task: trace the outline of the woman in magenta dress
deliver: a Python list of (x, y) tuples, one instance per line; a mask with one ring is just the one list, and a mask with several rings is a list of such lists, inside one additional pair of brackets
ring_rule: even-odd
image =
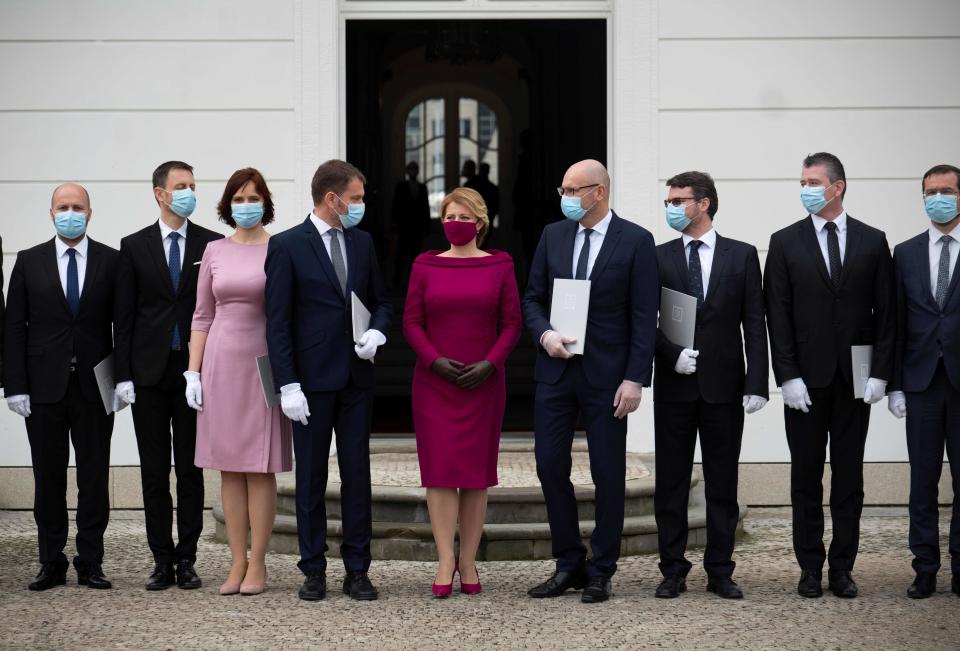
[[(506, 397), (504, 364), (521, 333), (521, 315), (512, 259), (504, 252), (479, 250), (478, 245), (490, 226), (486, 207), (479, 193), (467, 188), (458, 188), (444, 198), (440, 211), (445, 234), (451, 245), (448, 251), (423, 253), (414, 261), (404, 312), (403, 333), (418, 356), (412, 384), (412, 406), (422, 484), (426, 487), (429, 514), (440, 561), (432, 592), (439, 598), (451, 594), (454, 574), (460, 572), (462, 593), (480, 593), (480, 582), (475, 561), (485, 518), (488, 488), (497, 484), (497, 458)], [(460, 559), (453, 554), (458, 520), (460, 525)]]
[[(187, 380), (186, 395), (188, 404), (198, 411), (195, 466), (221, 470), (221, 500), (232, 557), (231, 573), (220, 589), (221, 594), (258, 594), (264, 590), (266, 578), (265, 555), (272, 531), (276, 506), (276, 473), (292, 470), (291, 422), (284, 417), (279, 406), (267, 408), (255, 358), (267, 354), (264, 306), (265, 260), (269, 235), (262, 227), (273, 220), (273, 206), (270, 193), (260, 172), (248, 167), (232, 174), (218, 207), (221, 221), (236, 229), (232, 236), (210, 243), (205, 249), (199, 272), (196, 307), (192, 323), (189, 370), (184, 373)], [(247, 533), (251, 534), (251, 558), (247, 561)]]

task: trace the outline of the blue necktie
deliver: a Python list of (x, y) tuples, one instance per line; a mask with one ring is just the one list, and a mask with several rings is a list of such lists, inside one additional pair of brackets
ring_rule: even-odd
[(78, 265), (76, 259), (76, 250), (73, 248), (67, 248), (67, 254), (69, 258), (67, 269), (66, 296), (68, 305), (72, 314), (76, 316), (78, 310), (80, 297), (78, 274)]
[(692, 240), (689, 244), (690, 250), (688, 262), (688, 282), (690, 287), (697, 299), (697, 307), (699, 308), (703, 305), (704, 299), (704, 293), (701, 262), (700, 261), (698, 250), (702, 243), (700, 240)]
[[(181, 236), (176, 232), (171, 232), (168, 237), (171, 241), (168, 259), (168, 264), (171, 282), (175, 293), (176, 293), (179, 285), (181, 270), (181, 263), (180, 248), (178, 242)], [(178, 324), (175, 323), (171, 344), (172, 350), (180, 350), (181, 346), (180, 336)]]

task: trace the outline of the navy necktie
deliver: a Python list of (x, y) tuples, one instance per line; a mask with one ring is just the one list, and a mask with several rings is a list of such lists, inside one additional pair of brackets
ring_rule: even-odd
[(75, 316), (77, 314), (80, 300), (78, 266), (76, 258), (76, 250), (68, 247), (67, 252), (69, 259), (67, 267), (66, 294), (67, 302), (71, 312)]
[(950, 235), (944, 235), (940, 238), (941, 248), (941, 254), (939, 260), (937, 280), (935, 291), (935, 298), (938, 305), (942, 310), (945, 304), (947, 291), (950, 283), (950, 255), (949, 246), (953, 239)]
[(575, 279), (584, 280), (588, 278), (587, 270), (590, 252), (590, 237), (593, 231), (592, 229), (583, 229), (584, 241), (579, 256), (576, 269)]
[[(178, 242), (181, 236), (178, 232), (171, 232), (168, 236), (170, 240), (170, 247), (168, 259), (168, 266), (172, 285), (175, 294), (178, 290), (181, 272), (181, 261), (180, 248)], [(171, 344), (172, 350), (180, 350), (181, 344), (179, 328), (175, 321)]]
[(702, 269), (698, 251), (703, 242), (696, 240), (692, 240), (689, 244), (690, 250), (688, 262), (688, 280), (690, 288), (693, 292), (697, 299), (697, 304), (698, 308), (704, 303), (704, 292), (702, 274)]
[(829, 269), (831, 280), (835, 289), (839, 289), (840, 285), (842, 267), (837, 227), (834, 222), (828, 222), (823, 226), (827, 230)]

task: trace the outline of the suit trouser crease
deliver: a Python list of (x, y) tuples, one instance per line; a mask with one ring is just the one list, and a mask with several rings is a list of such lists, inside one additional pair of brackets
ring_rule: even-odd
[[(551, 531), (552, 549), (558, 571), (572, 571), (586, 564), (587, 575), (611, 577), (615, 572), (620, 552), (624, 518), (626, 433), (627, 419), (614, 418), (613, 400), (616, 389), (597, 389), (585, 378), (579, 357), (569, 361), (560, 379), (554, 384), (537, 383), (535, 403), (535, 452), (537, 471), (543, 492)], [(578, 414), (586, 428), (591, 474), (595, 488), (595, 527), (590, 537), (591, 558), (586, 560), (586, 549), (581, 538), (577, 500), (570, 478), (572, 466), (571, 450)]]
[(350, 385), (343, 389), (331, 392), (305, 392), (311, 414), (306, 426), (296, 421), (293, 425), (293, 440), (296, 459), (296, 511), (300, 557), (298, 566), (306, 576), (326, 570), (327, 532), (327, 518), (325, 498), (331, 437), (336, 433), (338, 463), (341, 479), (342, 541), (340, 551), (345, 568), (352, 572), (367, 571), (371, 561), (372, 522), (369, 453), (369, 437), (373, 389)]
[(732, 559), (739, 516), (739, 505), (737, 501), (738, 469), (744, 418), (742, 405), (738, 403), (712, 404), (699, 399), (695, 402), (656, 402), (654, 406), (656, 487), (654, 499), (660, 557), (660, 569), (664, 576), (686, 576), (692, 566), (684, 556), (689, 532), (688, 511), (694, 455), (698, 431), (701, 443), (707, 523), (707, 542), (704, 558), (704, 567), (710, 576), (731, 576), (736, 566)]
[[(157, 385), (136, 387), (137, 400), (132, 406), (135, 429), (141, 464), (141, 476), (148, 543), (157, 564), (195, 562), (198, 542), (202, 531), (204, 496), (203, 470), (194, 466), (196, 437), (196, 412), (187, 405), (185, 397), (185, 381), (182, 374), (188, 364), (185, 351), (171, 351), (163, 377)], [(170, 489), (171, 448), (173, 455), (176, 480), (177, 506), (176, 514), (178, 543), (174, 544), (172, 535), (173, 505)]]
[(72, 440), (76, 463), (76, 479), (78, 491), (76, 520), (77, 528), (77, 564), (89, 566), (101, 565), (104, 553), (103, 538), (109, 519), (109, 463), (113, 416), (105, 414), (101, 400), (87, 401), (83, 397), (78, 378), (72, 373), (65, 396), (60, 402), (49, 404), (37, 403), (32, 406), (32, 414), (26, 420), (35, 484), (34, 515), (38, 530), (39, 559), (41, 563), (67, 564), (67, 560), (63, 552), (68, 538), (68, 520), (66, 500), (69, 447)]

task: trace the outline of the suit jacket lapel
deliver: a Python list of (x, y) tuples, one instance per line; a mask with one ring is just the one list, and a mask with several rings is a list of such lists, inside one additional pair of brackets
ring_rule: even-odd
[(355, 243), (352, 231), (351, 229), (344, 229), (343, 234), (344, 246), (346, 253), (346, 263), (347, 271), (346, 290), (348, 295), (353, 288), (353, 284), (355, 277), (355, 266), (353, 263), (355, 260)]
[(688, 262), (685, 256), (685, 250), (682, 236), (671, 243), (670, 256), (672, 258), (680, 283), (683, 288), (685, 293), (689, 295), (691, 291), (689, 284)]
[(333, 268), (332, 263), (328, 254), (324, 243), (318, 231), (308, 216), (301, 228), (311, 245), (320, 262), (321, 267), (337, 293), (343, 298), (343, 293), (341, 290), (339, 281)]
[(575, 246), (575, 238), (579, 229), (579, 223), (568, 220), (570, 223), (567, 227), (564, 234), (564, 238), (558, 251), (561, 258), (559, 266), (561, 272), (556, 276), (565, 279), (572, 279), (574, 276), (573, 263), (573, 254)]
[(158, 221), (148, 232), (146, 246), (158, 269), (158, 274), (160, 281), (171, 297), (175, 295), (175, 288), (173, 288), (168, 264), (164, 248), (163, 238)]
[(929, 246), (927, 238), (922, 238), (917, 241), (916, 248), (916, 256), (922, 291), (925, 300), (933, 310), (939, 311), (939, 307), (936, 302), (931, 286), (930, 271)]
[(203, 243), (195, 232), (191, 235), (191, 228), (193, 224), (188, 222), (187, 231), (186, 244), (181, 269), (179, 286), (176, 289), (176, 294), (179, 296), (187, 285), (185, 278), (188, 273), (192, 273), (195, 264), (202, 256)]
[(91, 288), (96, 286), (97, 280), (101, 265), (102, 260), (93, 241), (88, 236), (88, 242), (86, 268), (83, 286), (81, 290), (78, 314), (83, 310), (87, 302), (87, 299), (91, 292)]
[(66, 314), (73, 318), (72, 314), (69, 307), (60, 277), (55, 240), (50, 240), (44, 248), (44, 253), (41, 257), (42, 262), (42, 266), (51, 284), (59, 298), (55, 299), (59, 302)]
[(848, 213), (847, 218), (847, 230), (846, 235), (845, 250), (841, 272), (841, 287), (845, 284), (849, 276), (852, 263), (858, 252), (858, 248), (861, 242), (860, 223), (854, 219), (853, 220)]
[(622, 225), (618, 216), (614, 212), (612, 218), (595, 261), (589, 277), (592, 280), (599, 277), (611, 257), (614, 250), (619, 242), (622, 229)]
[(704, 307), (710, 303), (712, 298), (717, 290), (719, 279), (723, 274), (724, 268), (729, 260), (729, 243), (717, 233), (714, 255), (709, 278), (707, 291), (704, 302)]
[(801, 240), (808, 250), (808, 254), (812, 256), (816, 267), (823, 281), (832, 293), (834, 289), (819, 243), (817, 233), (811, 217), (808, 215), (807, 219), (802, 222), (799, 227)]

